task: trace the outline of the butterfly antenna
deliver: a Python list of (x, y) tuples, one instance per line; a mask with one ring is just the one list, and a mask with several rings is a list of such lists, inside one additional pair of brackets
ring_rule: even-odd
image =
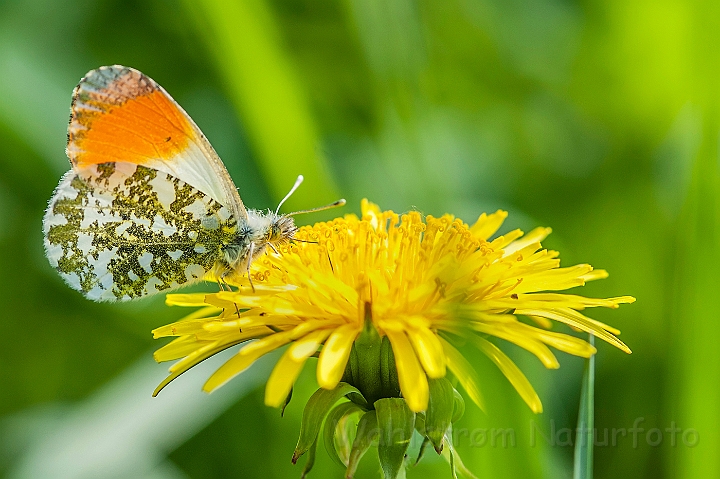
[(296, 180), (294, 185), (293, 186), (283, 199), (279, 202), (278, 206), (277, 206), (275, 214), (277, 215), (279, 211), (280, 208), (289, 197), (293, 194), (303, 181), (304, 179), (303, 175), (299, 175)]
[(289, 213), (284, 216), (292, 216), (300, 214), (310, 213), (329, 209), (345, 205), (347, 200), (341, 199), (330, 204), (323, 206), (310, 209), (302, 210)]

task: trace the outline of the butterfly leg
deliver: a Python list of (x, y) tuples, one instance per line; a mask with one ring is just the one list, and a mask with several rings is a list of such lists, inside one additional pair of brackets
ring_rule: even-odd
[[(226, 282), (225, 278), (229, 273), (229, 271), (226, 271), (222, 273), (218, 279), (218, 284), (220, 287), (221, 291), (225, 291), (232, 292), (232, 289), (230, 285)], [(236, 313), (239, 319), (240, 316), (240, 312), (238, 307), (236, 303), (233, 303), (236, 310)]]

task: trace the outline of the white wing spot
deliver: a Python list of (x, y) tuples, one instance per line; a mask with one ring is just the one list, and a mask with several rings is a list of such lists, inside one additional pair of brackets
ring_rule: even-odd
[(113, 186), (119, 185), (119, 182), (124, 182), (135, 174), (137, 170), (137, 165), (133, 163), (125, 162), (119, 162), (115, 164), (115, 171), (109, 179)]
[(217, 218), (213, 216), (206, 216), (202, 221), (202, 226), (207, 229), (213, 230), (219, 228), (220, 224)]
[(194, 248), (194, 252), (199, 253), (197, 254), (202, 254), (207, 252), (207, 249), (202, 245), (196, 245)]
[(71, 186), (71, 181), (75, 178), (75, 174), (73, 170), (71, 170), (64, 175), (55, 191), (54, 195), (50, 202), (51, 205), (57, 202), (58, 200), (66, 198), (72, 200), (76, 199), (79, 193), (78, 190)]
[(64, 251), (61, 245), (52, 244), (46, 241), (45, 245), (46, 247), (46, 255), (48, 258), (50, 263), (52, 267), (57, 267), (59, 259), (63, 256)]
[(151, 186), (156, 194), (159, 202), (163, 205), (166, 210), (170, 210), (170, 205), (175, 201), (176, 197), (173, 183), (169, 181), (167, 176), (158, 173), (157, 176), (148, 182)]
[(196, 199), (193, 203), (185, 207), (183, 210), (193, 215), (193, 217), (200, 219), (204, 217), (207, 209), (206, 205), (200, 199)]
[(216, 212), (219, 217), (221, 221), (225, 221), (229, 219), (231, 215), (230, 211), (224, 206), (223, 206)]
[(111, 208), (111, 203), (104, 198), (96, 197), (94, 207), (85, 209), (83, 219), (80, 224), (80, 229), (86, 229), (96, 222), (100, 225), (111, 222), (118, 222), (123, 221), (121, 217), (115, 215), (113, 211), (108, 211), (107, 208)]
[(197, 264), (189, 264), (185, 269), (185, 274), (186, 278), (190, 281), (201, 278), (205, 275), (205, 269), (201, 266)]
[(76, 273), (61, 273), (61, 275), (66, 282), (70, 286), (74, 289), (79, 290), (81, 289), (80, 278), (78, 274)]
[(113, 248), (99, 251), (97, 260), (94, 260), (92, 257), (88, 259), (88, 263), (93, 267), (96, 278), (101, 278), (106, 275), (110, 276), (107, 268), (111, 259), (115, 258), (118, 248), (117, 246)]
[(149, 219), (145, 218), (141, 218), (137, 217), (133, 212), (131, 219), (132, 222), (137, 225), (141, 227), (148, 228), (152, 225)]
[(197, 239), (198, 235), (199, 234), (195, 231), (189, 231), (188, 233), (188, 237), (193, 241)]
[(132, 270), (129, 270), (128, 272), (128, 276), (132, 281), (136, 281), (141, 278)]
[(152, 273), (152, 271), (151, 264), (154, 257), (152, 253), (145, 251), (138, 259), (138, 261), (141, 267), (148, 273)]
[(122, 236), (128, 228), (132, 225), (132, 221), (124, 221), (118, 226), (116, 228), (115, 232), (117, 236)]
[(177, 228), (173, 225), (169, 225), (162, 216), (158, 214), (155, 217), (152, 226), (152, 231), (158, 233), (162, 233), (164, 236), (169, 237), (173, 235), (177, 232)]
[(156, 277), (151, 277), (147, 282), (145, 287), (145, 291), (149, 294), (158, 293), (156, 292), (162, 291), (157, 287), (163, 285), (162, 281)]
[(66, 217), (62, 215), (53, 213), (49, 207), (46, 214), (43, 220), (43, 231), (46, 236), (49, 232), (52, 226), (66, 225), (68, 221)]
[(168, 251), (167, 254), (175, 261), (176, 261), (183, 255), (183, 251), (179, 250), (174, 250), (176, 251)]
[(106, 290), (111, 290), (114, 284), (114, 279), (112, 275), (113, 274), (106, 273), (102, 278), (101, 283), (101, 287)]
[(88, 234), (82, 233), (77, 234), (77, 248), (81, 251), (83, 255), (88, 255), (92, 249), (93, 236)]
[(86, 296), (90, 299), (98, 301), (99, 300), (100, 300), (102, 295), (104, 291), (101, 287), (97, 286), (96, 286), (91, 289), (91, 290), (87, 292)]

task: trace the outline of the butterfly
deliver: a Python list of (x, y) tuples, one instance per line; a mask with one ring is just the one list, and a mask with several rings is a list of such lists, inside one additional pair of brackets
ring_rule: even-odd
[(344, 199), (323, 207), (287, 214), (278, 214), (280, 207), (302, 182), (302, 175), (274, 212), (246, 209), (233, 182), (221, 160), (197, 125), (161, 86), (136, 69), (115, 65), (91, 70), (73, 91), (66, 152), (72, 167), (61, 179), (50, 200), (43, 219), (44, 244), (47, 257), (68, 285), (95, 301), (129, 300), (195, 283), (210, 275), (223, 285), (229, 275), (249, 273), (252, 262), (269, 248), (277, 251), (277, 246), (292, 240), (297, 228), (291, 215), (344, 205)]

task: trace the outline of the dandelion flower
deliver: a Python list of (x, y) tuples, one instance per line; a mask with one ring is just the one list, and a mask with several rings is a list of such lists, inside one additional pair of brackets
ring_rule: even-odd
[[(560, 292), (608, 275), (585, 264), (561, 268), (558, 252), (543, 249), (540, 242), (552, 231), (548, 228), (538, 228), (525, 235), (519, 229), (493, 238), (508, 213), (482, 214), (472, 226), (448, 214), (438, 218), (414, 212), (400, 215), (363, 200), (361, 217), (351, 215), (299, 229), (293, 242), (255, 261), (251, 271), (254, 292), (246, 278), (234, 278), (239, 291), (204, 294), (172, 294), (167, 297), (168, 305), (203, 306), (184, 320), (154, 330), (154, 337), (178, 337), (155, 353), (158, 362), (179, 359), (157, 391), (189, 368), (217, 352), (238, 344), (244, 345), (207, 380), (203, 390), (212, 391), (240, 373), (265, 354), (288, 345), (268, 379), (265, 392), (266, 405), (282, 407), (306, 361), (315, 356), (317, 381), (321, 389), (332, 390), (342, 382), (356, 387), (369, 403), (388, 397), (402, 397), (412, 413), (428, 412), (433, 382), (451, 373), (475, 403), (483, 404), (477, 373), (455, 346), (458, 338), (477, 348), (496, 364), (534, 413), (542, 411), (541, 401), (522, 372), (490, 339), (494, 336), (532, 352), (548, 369), (560, 366), (551, 348), (577, 356), (590, 357), (597, 350), (581, 338), (550, 330), (553, 322), (563, 323), (575, 330), (590, 333), (630, 354), (629, 348), (617, 338), (618, 330), (584, 315), (584, 309), (594, 307), (616, 308), (635, 299), (629, 296), (595, 299)], [(359, 341), (377, 337), (394, 365), (385, 371), (396, 377), (395, 387), (383, 388), (381, 379), (366, 378), (381, 371), (362, 371), (355, 362)]]

